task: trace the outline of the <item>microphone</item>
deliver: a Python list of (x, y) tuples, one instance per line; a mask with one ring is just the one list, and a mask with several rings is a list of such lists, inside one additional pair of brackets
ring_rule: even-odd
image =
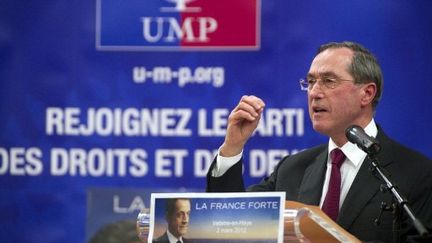
[(365, 132), (360, 126), (356, 125), (352, 125), (346, 129), (345, 134), (347, 138), (350, 142), (355, 144), (361, 149), (369, 155), (373, 155), (379, 153), (381, 148), (380, 144), (374, 139), (376, 138), (371, 137), (365, 133)]

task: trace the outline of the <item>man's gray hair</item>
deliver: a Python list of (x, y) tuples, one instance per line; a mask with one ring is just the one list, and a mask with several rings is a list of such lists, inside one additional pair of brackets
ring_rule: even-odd
[(375, 109), (379, 102), (381, 98), (383, 90), (383, 81), (384, 83), (382, 72), (379, 64), (375, 56), (367, 49), (363, 46), (359, 44), (354, 42), (345, 41), (343, 42), (332, 42), (325, 44), (321, 45), (318, 50), (317, 55), (322, 52), (328, 49), (343, 48), (347, 48), (353, 51), (354, 53), (351, 64), (348, 68), (348, 72), (354, 77), (354, 82), (358, 84), (375, 83), (377, 87), (377, 92), (373, 100), (373, 108)]

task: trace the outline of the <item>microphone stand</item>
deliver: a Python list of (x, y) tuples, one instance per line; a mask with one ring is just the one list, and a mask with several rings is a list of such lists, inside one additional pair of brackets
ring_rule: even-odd
[[(397, 203), (392, 203), (391, 210), (394, 215), (393, 226), (393, 238), (394, 242), (399, 242), (400, 221), (401, 217), (401, 212), (402, 207), (412, 221), (414, 226), (421, 237), (424, 237), (428, 235), (428, 231), (427, 230), (422, 223), (414, 214), (409, 206), (407, 201), (389, 179), (382, 171), (379, 164), (377, 159), (374, 153), (370, 152), (369, 151), (368, 156), (372, 162), (372, 172), (376, 172), (384, 183), (385, 189), (392, 192), (393, 196)], [(389, 211), (388, 209), (383, 209), (383, 205), (380, 210)]]

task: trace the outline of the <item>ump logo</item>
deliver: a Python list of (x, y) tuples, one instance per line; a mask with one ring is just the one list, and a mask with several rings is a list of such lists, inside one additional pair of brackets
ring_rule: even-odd
[(115, 51), (130, 50), (195, 50), (199, 49), (206, 50), (258, 50), (260, 37), (260, 0), (129, 0), (97, 0), (96, 27), (96, 49), (101, 50), (111, 50)]
[[(160, 42), (175, 43), (179, 41), (183, 41), (189, 43), (204, 43), (210, 41), (209, 34), (214, 32), (217, 30), (218, 24), (217, 20), (212, 17), (204, 17), (186, 16), (180, 24), (176, 17), (142, 17), (141, 19), (143, 26), (143, 36), (145, 40), (151, 43)], [(201, 12), (201, 7), (187, 7), (186, 4), (195, 0), (165, 0), (171, 2), (176, 3), (176, 7), (160, 7), (161, 12), (178, 12), (182, 13), (195, 12)], [(167, 31), (164, 30), (166, 26)]]

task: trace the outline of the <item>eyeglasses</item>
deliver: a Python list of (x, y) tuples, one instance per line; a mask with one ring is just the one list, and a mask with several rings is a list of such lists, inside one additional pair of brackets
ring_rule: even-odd
[(302, 79), (299, 80), (301, 89), (302, 91), (306, 91), (311, 90), (318, 81), (320, 81), (322, 85), (328, 89), (333, 89), (337, 87), (341, 82), (346, 81), (353, 81), (355, 80), (340, 79), (342, 78), (332, 77), (328, 77), (324, 76), (324, 77), (318, 79), (314, 78), (310, 78)]

